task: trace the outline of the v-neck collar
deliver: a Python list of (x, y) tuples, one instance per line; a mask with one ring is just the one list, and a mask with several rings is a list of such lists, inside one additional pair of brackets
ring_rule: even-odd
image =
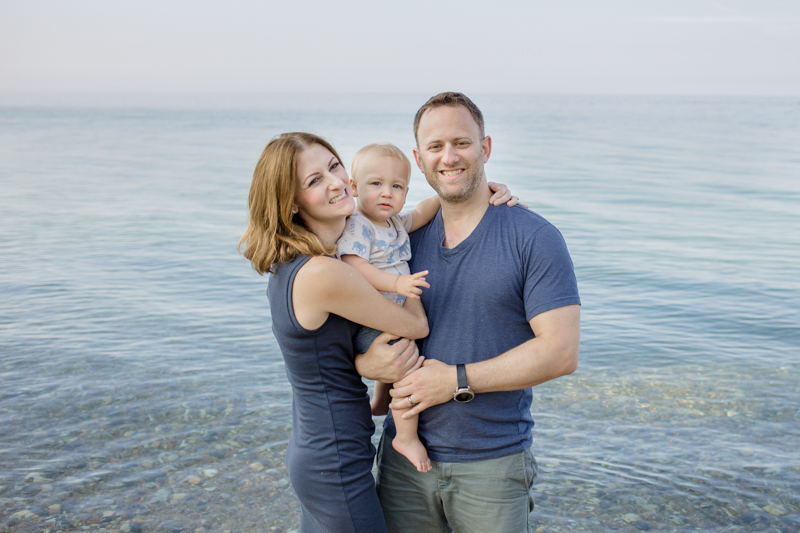
[(445, 235), (442, 214), (442, 210), (439, 210), (437, 217), (438, 240), (440, 252), (442, 257), (447, 260), (455, 257), (469, 250), (475, 243), (479, 241), (482, 235), (486, 230), (495, 216), (498, 208), (490, 204), (481, 220), (466, 239), (453, 248), (448, 248), (444, 245)]

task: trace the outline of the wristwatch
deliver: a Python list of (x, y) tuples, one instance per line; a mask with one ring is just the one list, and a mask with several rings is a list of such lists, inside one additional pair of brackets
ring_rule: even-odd
[(467, 383), (466, 369), (464, 364), (456, 364), (457, 374), (457, 388), (453, 396), (455, 401), (462, 403), (466, 403), (470, 401), (476, 396)]

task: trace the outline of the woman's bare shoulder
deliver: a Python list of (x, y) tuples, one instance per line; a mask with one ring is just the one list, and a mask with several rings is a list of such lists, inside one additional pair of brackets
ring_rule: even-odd
[(341, 261), (332, 257), (318, 255), (320, 256), (312, 256), (298, 271), (298, 275), (311, 276), (315, 277), (320, 276), (326, 277), (340, 275), (342, 271), (342, 266), (348, 266)]
[(360, 275), (356, 269), (341, 261), (332, 257), (324, 256), (313, 256), (299, 269), (296, 279), (303, 286), (316, 292), (320, 290), (327, 292), (338, 292), (344, 288), (343, 285), (348, 285), (355, 280), (359, 280)]

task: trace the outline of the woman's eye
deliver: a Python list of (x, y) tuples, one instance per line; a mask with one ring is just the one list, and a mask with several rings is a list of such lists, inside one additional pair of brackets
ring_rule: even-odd
[(338, 162), (333, 163), (331, 167), (330, 166), (330, 170), (333, 170), (339, 167), (340, 165), (341, 164), (337, 161)]

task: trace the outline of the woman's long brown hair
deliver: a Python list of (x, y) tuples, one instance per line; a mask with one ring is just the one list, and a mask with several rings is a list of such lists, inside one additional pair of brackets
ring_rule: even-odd
[(325, 248), (319, 238), (307, 228), (299, 215), (292, 213), (297, 187), (297, 161), (300, 153), (313, 144), (322, 145), (341, 161), (339, 155), (328, 141), (314, 134), (298, 132), (280, 134), (268, 143), (261, 155), (255, 169), (248, 197), (249, 215), (249, 225), (239, 242), (238, 250), (247, 258), (258, 273), (274, 272), (277, 265), (291, 261), (300, 255), (332, 255), (334, 250)]

